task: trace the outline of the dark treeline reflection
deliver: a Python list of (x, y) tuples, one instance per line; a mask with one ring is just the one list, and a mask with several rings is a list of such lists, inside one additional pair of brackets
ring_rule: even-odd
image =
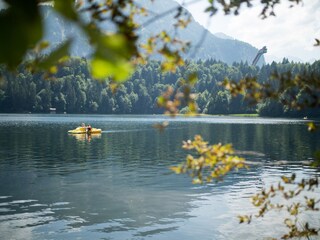
[(299, 161), (313, 156), (313, 152), (319, 147), (319, 132), (311, 133), (307, 131), (307, 127), (303, 122), (276, 124), (263, 124), (263, 120), (259, 124), (249, 123), (210, 123), (210, 118), (204, 122), (199, 118), (194, 121), (190, 118), (164, 118), (172, 122), (164, 132), (159, 132), (151, 126), (164, 120), (154, 117), (142, 116), (134, 118), (120, 116), (118, 117), (107, 117), (98, 119), (94, 126), (103, 129), (103, 134), (83, 135), (75, 135), (67, 134), (68, 130), (74, 128), (82, 122), (64, 122), (47, 124), (40, 122), (24, 122), (21, 117), (21, 122), (14, 123), (10, 122), (0, 122), (0, 129), (1, 137), (0, 141), (2, 155), (1, 159), (2, 165), (10, 161), (27, 165), (34, 168), (49, 167), (56, 168), (58, 164), (64, 165), (68, 163), (92, 163), (92, 160), (105, 163), (111, 162), (125, 165), (132, 164), (141, 167), (145, 165), (161, 166), (169, 166), (184, 158), (186, 152), (181, 149), (182, 141), (193, 138), (197, 134), (202, 135), (204, 139), (212, 143), (232, 143), (236, 150), (247, 151), (256, 151), (276, 160), (288, 160)]
[(120, 116), (118, 117), (107, 117), (98, 119), (94, 126), (103, 129), (103, 133), (90, 136), (82, 135), (73, 135), (67, 134), (67, 130), (77, 127), (75, 123), (65, 122), (47, 124), (40, 122), (16, 122), (0, 123), (0, 131), (2, 136), (0, 140), (2, 156), (1, 164), (14, 163), (36, 168), (51, 168), (56, 173), (63, 173), (65, 164), (78, 164), (79, 169), (86, 168), (86, 164), (117, 164), (125, 166), (131, 165), (139, 169), (145, 166), (155, 167), (175, 164), (184, 158), (187, 153), (181, 149), (182, 141), (193, 138), (197, 134), (202, 135), (204, 139), (212, 143), (233, 143), (235, 150), (248, 151), (255, 151), (265, 155), (272, 160), (285, 160), (300, 161), (313, 157), (313, 153), (319, 146), (319, 133), (308, 133), (306, 124), (278, 124), (230, 123), (210, 123), (210, 119), (204, 122), (199, 117), (200, 122), (191, 118), (174, 118), (167, 129), (163, 132), (156, 131), (152, 126), (163, 119), (158, 120), (154, 117), (143, 116), (134, 118)]
[[(49, 208), (52, 218), (49, 222), (53, 222), (67, 219), (72, 228), (103, 224), (101, 231), (106, 232), (129, 231), (142, 226), (165, 225), (164, 229), (155, 231), (168, 231), (175, 228), (175, 219), (188, 218), (188, 212), (191, 207), (190, 202), (196, 197), (190, 195), (190, 188), (178, 188), (182, 186), (191, 186), (188, 179), (180, 178), (169, 172), (168, 167), (175, 162), (175, 150), (180, 148), (176, 142), (173, 130), (161, 134), (152, 128), (152, 122), (142, 123), (129, 120), (117, 122), (112, 119), (96, 122), (93, 127), (100, 127), (106, 131), (99, 135), (92, 135), (92, 137), (67, 135), (67, 130), (77, 126), (70, 123), (51, 123), (47, 124), (37, 121), (26, 122), (22, 120), (17, 122), (0, 122), (0, 143), (1, 147), (0, 168), (0, 196), (12, 196), (12, 198), (1, 200), (3, 204), (8, 204), (9, 210), (6, 214), (10, 215), (12, 210), (16, 214), (36, 211), (48, 217), (46, 212)], [(32, 216), (40, 226), (46, 223), (41, 216)], [(33, 206), (35, 202), (14, 203), (14, 200), (35, 200), (40, 206)], [(76, 217), (73, 222), (68, 216)]]
[(296, 125), (294, 124), (222, 124), (218, 127), (217, 125), (209, 127), (210, 131), (203, 130), (201, 134), (205, 139), (212, 139), (211, 142), (233, 143), (235, 150), (248, 151), (255, 151), (266, 155), (267, 159), (274, 160), (302, 161), (314, 157), (314, 153), (320, 146), (319, 137), (319, 133), (311, 133), (307, 131), (307, 126), (303, 124)]

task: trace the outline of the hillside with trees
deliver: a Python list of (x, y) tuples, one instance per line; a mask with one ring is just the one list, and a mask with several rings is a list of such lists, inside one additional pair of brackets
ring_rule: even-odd
[[(316, 109), (299, 111), (286, 108), (278, 101), (268, 99), (257, 105), (251, 105), (241, 96), (233, 97), (221, 84), (225, 78), (237, 81), (246, 77), (257, 76), (258, 82), (266, 82), (273, 72), (283, 73), (290, 71), (292, 75), (296, 75), (318, 69), (320, 65), (319, 61), (312, 64), (292, 63), (285, 59), (280, 63), (267, 64), (260, 68), (251, 66), (246, 63), (236, 63), (229, 65), (215, 60), (197, 61), (189, 61), (185, 66), (179, 67), (175, 73), (161, 71), (161, 63), (157, 61), (152, 61), (148, 64), (139, 66), (127, 82), (121, 85), (113, 92), (112, 86), (109, 81), (94, 81), (89, 73), (87, 60), (83, 58), (71, 58), (67, 63), (59, 67), (57, 73), (46, 79), (43, 73), (32, 74), (25, 66), (20, 66), (17, 74), (12, 74), (1, 67), (1, 73), (7, 80), (0, 85), (0, 113), (16, 112), (48, 113), (51, 107), (56, 108), (58, 113), (88, 113), (111, 114), (159, 114), (164, 111), (157, 106), (157, 98), (169, 87), (178, 90), (181, 86), (181, 81), (193, 72), (197, 73), (198, 79), (192, 91), (197, 94), (196, 100), (199, 113), (214, 114), (257, 113), (261, 116), (290, 116), (294, 117), (309, 116), (318, 116)], [(303, 97), (303, 89), (298, 89), (296, 95)], [(181, 112), (187, 111), (184, 107)]]

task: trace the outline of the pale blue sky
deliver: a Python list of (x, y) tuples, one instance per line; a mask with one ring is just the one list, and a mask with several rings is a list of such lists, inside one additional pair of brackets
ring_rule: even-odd
[[(313, 61), (320, 58), (320, 47), (314, 47), (315, 38), (320, 39), (320, 0), (305, 0), (303, 4), (297, 5), (293, 8), (289, 8), (289, 1), (282, 1), (283, 3), (276, 7), (275, 11), (277, 16), (263, 20), (259, 17), (262, 7), (257, 0), (253, 1), (254, 7), (248, 9), (244, 6), (241, 8), (239, 16), (226, 16), (221, 12), (211, 18), (209, 26), (207, 25), (209, 16), (202, 11), (209, 5), (207, 0), (200, 0), (196, 3), (187, 5), (187, 9), (191, 12), (196, 21), (208, 29), (213, 33), (222, 32), (232, 37), (249, 43), (258, 48), (267, 46), (268, 52), (265, 56), (268, 63), (273, 60), (280, 61), (284, 56), (294, 60)], [(175, 0), (180, 3), (184, 2), (187, 3), (194, 0)]]

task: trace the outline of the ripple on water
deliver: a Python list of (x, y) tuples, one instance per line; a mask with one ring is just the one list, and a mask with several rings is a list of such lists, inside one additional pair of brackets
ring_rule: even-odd
[[(266, 225), (239, 226), (237, 216), (254, 210), (248, 198), (262, 188), (277, 181), (281, 175), (296, 171), (298, 178), (316, 173), (304, 165), (294, 162), (306, 159), (300, 156), (313, 156), (309, 146), (319, 144), (317, 138), (305, 134), (304, 122), (286, 119), (232, 118), (227, 117), (171, 118), (152, 116), (67, 116), (29, 115), (17, 116), (9, 115), (0, 117), (0, 182), (1, 186), (0, 199), (0, 239), (43, 239), (157, 239), (198, 239), (209, 240), (260, 239), (266, 236), (266, 230), (274, 230), (283, 215), (268, 217)], [(199, 185), (191, 185), (189, 177), (173, 175), (167, 168), (184, 160), (188, 153), (181, 149), (182, 140), (192, 139), (195, 134), (202, 134), (210, 143), (221, 142), (234, 142), (239, 154), (253, 163), (248, 171), (239, 171), (226, 176), (222, 182)], [(85, 137), (76, 138), (67, 134), (67, 130), (72, 129), (81, 122), (90, 123), (104, 130), (100, 137), (89, 140)], [(168, 120), (170, 124), (164, 133), (159, 133), (152, 128), (152, 124)], [(280, 164), (280, 159), (291, 159)], [(284, 133), (291, 136), (285, 138)]]

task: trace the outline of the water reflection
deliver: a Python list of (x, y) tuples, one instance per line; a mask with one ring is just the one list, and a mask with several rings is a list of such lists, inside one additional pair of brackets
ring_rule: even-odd
[[(312, 158), (313, 152), (319, 145), (319, 134), (313, 135), (308, 133), (301, 121), (280, 121), (272, 122), (269, 118), (263, 125), (263, 120), (253, 123), (247, 123), (242, 120), (236, 119), (235, 123), (226, 118), (227, 124), (223, 124), (223, 119), (208, 118), (186, 119), (182, 118), (172, 119), (166, 131), (160, 133), (151, 127), (156, 123), (168, 119), (154, 116), (132, 117), (78, 116), (9, 116), (0, 118), (0, 238), (27, 239), (143, 239), (147, 238), (162, 239), (242, 239), (250, 233), (246, 239), (261, 239), (268, 236), (264, 227), (253, 225), (249, 228), (238, 225), (236, 216), (252, 209), (248, 198), (258, 190), (284, 173), (298, 169), (300, 176), (317, 173), (301, 164), (301, 160)], [(171, 174), (168, 167), (183, 160), (186, 154), (181, 148), (182, 141), (191, 138), (196, 134), (200, 134), (211, 143), (233, 143), (239, 154), (258, 164), (251, 167), (249, 171), (242, 170), (226, 177), (223, 182), (199, 186), (191, 185), (188, 177)], [(91, 141), (84, 135), (68, 135), (67, 130), (82, 122), (89, 122), (96, 127), (104, 130), (102, 134), (91, 137)], [(285, 165), (275, 166), (271, 164), (279, 160), (287, 160)], [(270, 230), (276, 225), (276, 221), (272, 220), (267, 224)]]
[(96, 133), (98, 134), (68, 134), (73, 137), (77, 140), (81, 142), (85, 142), (85, 141), (89, 142), (94, 139), (100, 139), (101, 137), (101, 133)]

